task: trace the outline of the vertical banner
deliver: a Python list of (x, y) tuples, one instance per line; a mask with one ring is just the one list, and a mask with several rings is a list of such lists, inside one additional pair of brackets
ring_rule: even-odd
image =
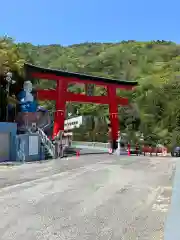
[(94, 94), (95, 85), (93, 84), (85, 84), (85, 91), (87, 96), (93, 96)]

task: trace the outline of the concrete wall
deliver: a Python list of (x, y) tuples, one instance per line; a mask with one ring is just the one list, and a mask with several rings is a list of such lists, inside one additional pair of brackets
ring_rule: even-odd
[(5, 161), (15, 161), (16, 159), (16, 148), (15, 146), (16, 142), (17, 124), (15, 123), (0, 122), (0, 141), (0, 162)]
[(33, 161), (40, 160), (41, 156), (40, 139), (38, 135), (36, 134), (27, 134), (17, 135), (17, 124), (15, 123), (0, 122), (0, 162), (11, 161)]
[(16, 161), (22, 161), (20, 162), (31, 161), (37, 161), (41, 159), (41, 155), (40, 140), (39, 136), (36, 134), (22, 134), (16, 136)]

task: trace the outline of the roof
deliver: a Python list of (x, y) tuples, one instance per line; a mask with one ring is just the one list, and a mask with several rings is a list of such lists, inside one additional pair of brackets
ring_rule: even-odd
[(91, 80), (97, 82), (99, 82), (123, 85), (136, 86), (138, 85), (137, 81), (129, 81), (114, 79), (107, 78), (95, 76), (88, 75), (80, 73), (70, 72), (54, 69), (45, 68), (37, 66), (31, 64), (25, 63), (24, 66), (25, 71), (27, 75), (28, 75), (34, 72), (49, 74), (52, 74), (58, 76), (73, 78), (73, 77), (76, 78), (83, 80)]

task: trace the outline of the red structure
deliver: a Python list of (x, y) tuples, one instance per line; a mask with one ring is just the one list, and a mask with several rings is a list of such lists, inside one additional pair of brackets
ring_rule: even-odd
[[(117, 140), (118, 133), (119, 129), (118, 114), (118, 105), (128, 105), (128, 99), (126, 98), (118, 97), (116, 93), (116, 89), (130, 90), (137, 85), (137, 82), (127, 81), (122, 81), (92, 76), (77, 73), (73, 73), (57, 70), (43, 68), (28, 64), (25, 64), (25, 69), (26, 79), (32, 80), (32, 78), (41, 79), (46, 79), (56, 81), (56, 89), (50, 90), (51, 89), (37, 91), (37, 96), (39, 100), (54, 100), (56, 103), (56, 111), (54, 121), (54, 126), (53, 137), (55, 137), (60, 130), (64, 130), (65, 110), (66, 102), (82, 102), (86, 103), (107, 104), (109, 105), (109, 110), (111, 125), (111, 130), (112, 140)], [(83, 83), (86, 87), (90, 84), (99, 85), (107, 88), (107, 96), (89, 96), (86, 94), (79, 94), (73, 93), (68, 91), (68, 85), (74, 83)]]

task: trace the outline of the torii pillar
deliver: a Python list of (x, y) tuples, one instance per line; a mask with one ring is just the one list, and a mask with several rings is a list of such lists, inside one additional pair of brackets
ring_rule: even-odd
[(67, 81), (57, 81), (56, 94), (56, 110), (54, 118), (54, 122), (53, 135), (53, 140), (59, 132), (60, 130), (64, 130), (65, 111), (66, 103), (66, 98), (67, 88), (68, 86)]
[(109, 99), (109, 111), (111, 127), (111, 136), (113, 142), (117, 141), (119, 128), (118, 111), (118, 106), (116, 94), (116, 87), (112, 85), (107, 87), (107, 91)]

